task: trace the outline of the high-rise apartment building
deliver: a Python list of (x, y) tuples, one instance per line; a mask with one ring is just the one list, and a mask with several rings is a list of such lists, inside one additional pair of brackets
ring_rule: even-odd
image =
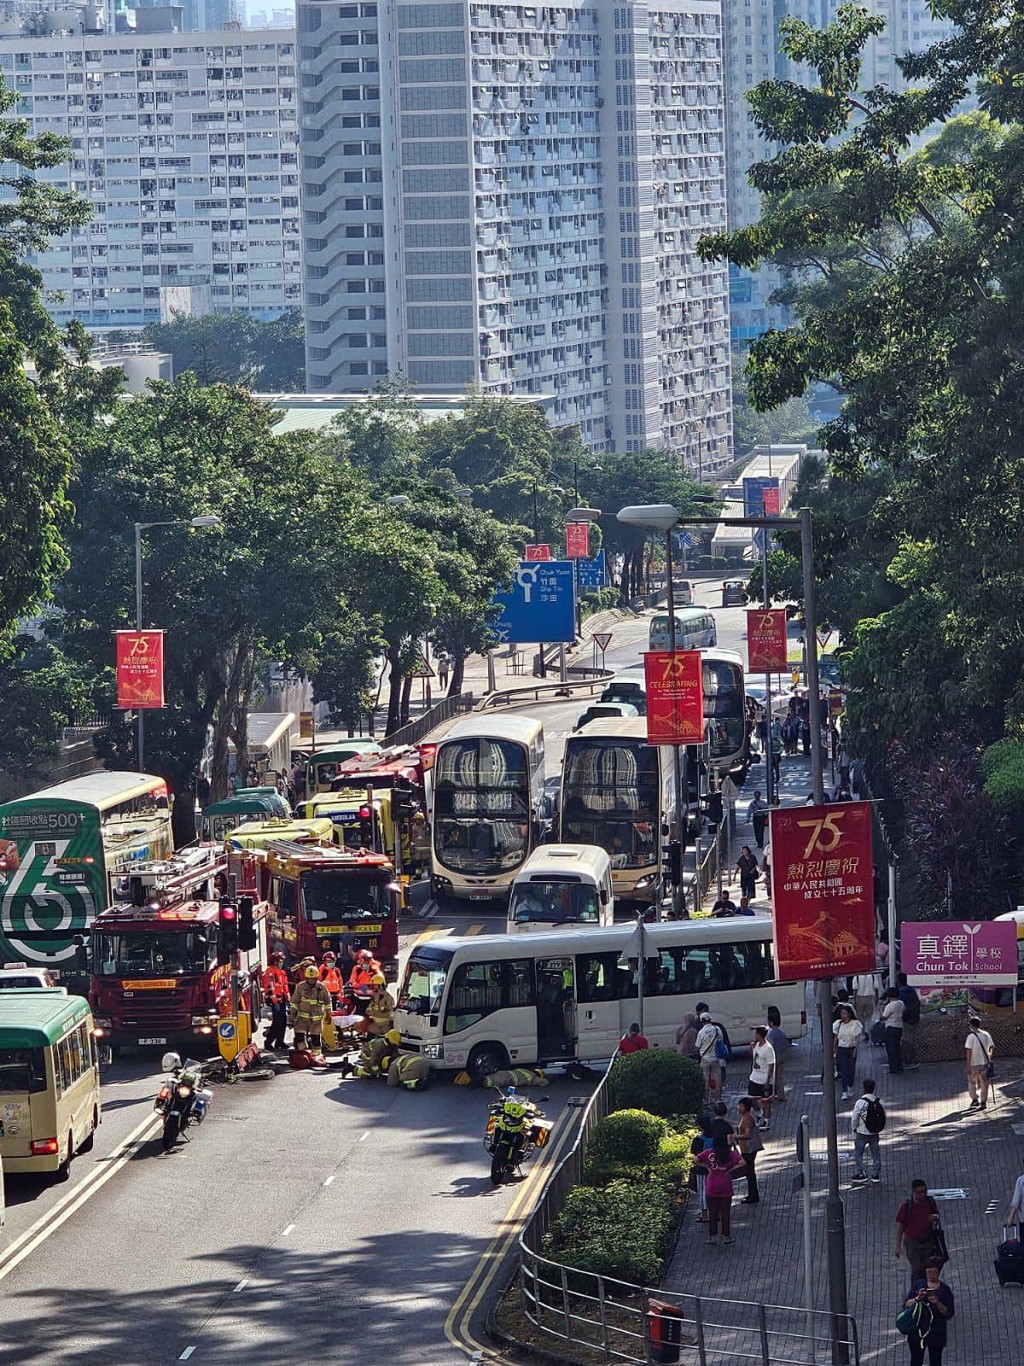
[(685, 456), (698, 450), (706, 473), (730, 458), (731, 413), (725, 268), (700, 262), (694, 247), (701, 234), (725, 225), (721, 0), (566, 0), (542, 5), (513, 0), (390, 0), (345, 4), (298, 0), (308, 388), (313, 392), (362, 390), (387, 373), (401, 373), (423, 390), (456, 390), (474, 384), (483, 394), (535, 395), (558, 424), (576, 423), (593, 449), (662, 446)]
[(54, 133), (71, 139), (72, 161), (39, 176), (83, 194), (94, 207), (91, 222), (54, 242), (35, 258), (53, 315), (62, 322), (75, 317), (90, 328), (138, 327), (166, 316), (168, 299), (181, 300), (198, 291), (217, 312), (237, 308), (265, 318), (301, 303), (301, 247), (294, 33), (234, 31), (202, 34), (90, 35), (0, 38), (0, 74), (18, 97), (17, 113), (35, 134)]

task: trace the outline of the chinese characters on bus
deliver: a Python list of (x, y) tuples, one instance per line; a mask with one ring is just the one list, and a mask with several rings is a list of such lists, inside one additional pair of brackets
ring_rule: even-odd
[(911, 984), (924, 987), (1011, 986), (1017, 982), (1017, 927), (1015, 922), (928, 921), (924, 922), (904, 922), (901, 927), (901, 966)]
[(773, 918), (779, 978), (805, 980), (875, 970), (875, 931), (870, 804), (859, 802), (839, 805), (790, 808), (771, 812), (771, 859)]

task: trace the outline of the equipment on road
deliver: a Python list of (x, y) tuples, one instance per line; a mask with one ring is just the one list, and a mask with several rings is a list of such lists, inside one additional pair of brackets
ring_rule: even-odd
[(498, 1186), (517, 1173), (521, 1175), (521, 1166), (540, 1148), (547, 1145), (553, 1125), (532, 1102), (519, 1095), (514, 1086), (510, 1088), (488, 1107), (488, 1117), (483, 1140), (485, 1149), (491, 1156), (491, 1181)]
[(205, 1078), (204, 1065), (199, 1061), (188, 1059), (183, 1063), (178, 1053), (168, 1052), (162, 1059), (162, 1067), (168, 1074), (159, 1091), (154, 1106), (155, 1111), (163, 1116), (162, 1148), (166, 1153), (174, 1146), (179, 1136), (185, 1136), (189, 1126), (201, 1124), (212, 1097), (212, 1092), (203, 1085)]

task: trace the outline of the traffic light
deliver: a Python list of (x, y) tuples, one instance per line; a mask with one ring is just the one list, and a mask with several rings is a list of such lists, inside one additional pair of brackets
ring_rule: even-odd
[(721, 824), (723, 817), (723, 800), (720, 792), (711, 792), (706, 795), (706, 819), (709, 826), (716, 827)]
[(360, 834), (360, 843), (367, 848), (373, 848), (373, 808), (368, 804), (364, 803), (359, 810)]
[(392, 790), (391, 802), (393, 815), (396, 821), (411, 814), (412, 804), (412, 791), (396, 786)]
[(237, 908), (237, 938), (238, 948), (243, 951), (254, 950), (258, 944), (258, 937), (254, 922), (254, 899), (250, 896), (243, 896), (238, 899)]
[(222, 903), (219, 912), (219, 929), (217, 951), (217, 965), (226, 965), (231, 964), (238, 949), (238, 922), (237, 909), (234, 904)]
[(663, 846), (665, 875), (672, 885), (678, 886), (682, 880), (682, 844), (678, 841), (671, 841)]

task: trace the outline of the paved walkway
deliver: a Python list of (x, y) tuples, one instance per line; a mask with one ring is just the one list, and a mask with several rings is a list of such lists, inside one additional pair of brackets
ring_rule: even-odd
[[(889, 1117), (882, 1139), (882, 1183), (852, 1187), (853, 1153), (850, 1120), (852, 1102), (839, 1103), (840, 1171), (845, 1212), (849, 1307), (858, 1324), (862, 1362), (904, 1364), (910, 1359), (905, 1342), (892, 1323), (909, 1283), (908, 1263), (894, 1258), (896, 1210), (916, 1177), (950, 1196), (936, 1196), (952, 1257), (943, 1275), (957, 1298), (946, 1357), (947, 1365), (1002, 1366), (1024, 1362), (1024, 1288), (999, 1288), (992, 1264), (1004, 1214), (1024, 1157), (1024, 1058), (999, 1059), (995, 1094), (984, 1114), (970, 1113), (962, 1064), (928, 1063), (890, 1079), (882, 1048), (864, 1044), (858, 1062), (858, 1080), (873, 1076)], [(739, 1202), (745, 1187), (740, 1181), (733, 1209), (734, 1245), (709, 1247), (689, 1203), (664, 1288), (687, 1293), (791, 1305), (803, 1305), (803, 1197), (791, 1188), (796, 1171), (795, 1134), (801, 1114), (808, 1115), (812, 1140), (812, 1200), (816, 1307), (828, 1306), (824, 1212), (826, 1170), (820, 1039), (814, 1026), (785, 1058), (787, 1103), (773, 1108), (771, 1129), (757, 1164), (762, 1203), (752, 1208)], [(810, 785), (809, 762), (803, 755), (783, 760), (779, 796), (784, 805), (804, 802)], [(737, 804), (737, 831), (732, 843), (732, 865), (743, 843), (755, 844), (745, 813), (755, 789), (763, 789), (764, 766), (753, 769)], [(748, 1060), (742, 1056), (730, 1063), (725, 1095), (735, 1121), (735, 1102), (745, 1091)], [(754, 905), (768, 909), (762, 883)], [(814, 1019), (810, 990), (807, 1019)]]

